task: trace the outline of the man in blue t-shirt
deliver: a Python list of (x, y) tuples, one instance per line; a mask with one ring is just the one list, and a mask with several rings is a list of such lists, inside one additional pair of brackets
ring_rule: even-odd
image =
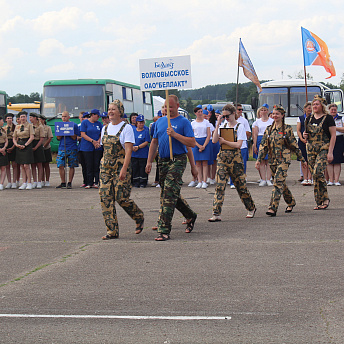
[[(64, 111), (62, 114), (62, 122), (68, 122), (73, 123), (74, 129), (74, 135), (70, 136), (55, 136), (60, 141), (58, 149), (58, 154), (56, 159), (57, 163), (57, 167), (59, 168), (59, 172), (61, 180), (61, 184), (55, 188), (65, 188), (72, 189), (72, 182), (74, 175), (75, 171), (75, 167), (78, 167), (78, 161), (77, 136), (81, 134), (79, 134), (79, 129), (77, 124), (69, 121), (70, 117), (68, 111)], [(69, 178), (66, 186), (65, 166), (65, 162), (68, 158), (69, 174)]]
[[(182, 185), (182, 176), (186, 167), (187, 161), (187, 147), (194, 147), (196, 143), (194, 136), (193, 130), (189, 121), (178, 113), (179, 103), (178, 97), (174, 95), (169, 95), (169, 102), (171, 127), (168, 127), (168, 121), (167, 117), (162, 117), (157, 121), (150, 147), (146, 168), (147, 173), (151, 173), (152, 164), (157, 148), (159, 151), (159, 163), (161, 194), (161, 199), (158, 223), (158, 237), (154, 240), (159, 241), (170, 240), (171, 223), (175, 207), (180, 211), (187, 220), (187, 226), (185, 232), (190, 233), (193, 229), (197, 215), (190, 207), (180, 194), (180, 190)], [(173, 160), (170, 159), (169, 138), (172, 137), (172, 144)]]

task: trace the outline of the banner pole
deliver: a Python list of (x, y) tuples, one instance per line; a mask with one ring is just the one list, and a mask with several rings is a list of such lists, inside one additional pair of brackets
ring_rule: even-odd
[(308, 95), (307, 84), (306, 69), (305, 63), (304, 65), (304, 72), (305, 86), (306, 98), (306, 102), (308, 102)]
[(236, 104), (238, 104), (238, 91), (239, 75), (239, 70), (240, 66), (239, 68), (240, 54), (240, 40), (239, 43), (238, 58), (237, 78), (236, 89)]
[[(170, 116), (169, 99), (169, 94), (168, 89), (165, 90), (166, 100), (167, 112), (168, 128), (172, 127), (171, 126)], [(172, 138), (169, 134), (169, 143), (170, 155), (170, 159), (173, 160), (172, 140)]]

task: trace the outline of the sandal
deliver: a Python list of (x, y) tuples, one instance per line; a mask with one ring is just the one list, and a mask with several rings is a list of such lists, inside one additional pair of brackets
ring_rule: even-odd
[(144, 222), (142, 222), (137, 228), (136, 226), (135, 234), (140, 234), (143, 230), (143, 226)]
[(187, 226), (185, 230), (185, 233), (191, 233), (194, 228), (194, 225), (197, 218), (197, 214), (194, 218), (187, 222)]
[(255, 207), (254, 210), (250, 211), (248, 211), (248, 213), (246, 217), (247, 218), (253, 218), (255, 214), (257, 209)]
[(274, 212), (271, 208), (270, 210), (266, 212), (266, 216), (267, 215), (271, 217), (275, 217), (276, 216), (276, 212)]
[(157, 237), (156, 236), (155, 241), (165, 241), (170, 240), (170, 235), (165, 233), (159, 233)]
[(158, 228), (158, 226), (154, 226), (153, 225), (152, 230), (157, 230)]
[(324, 210), (328, 208), (330, 203), (330, 201), (329, 199), (327, 204), (324, 203), (321, 205), (319, 207), (320, 210)]
[(113, 236), (106, 234), (108, 235), (103, 236), (102, 239), (103, 240), (108, 240), (115, 239), (119, 237), (118, 235)]
[(287, 206), (285, 210), (285, 213), (291, 213), (293, 210), (294, 206)]

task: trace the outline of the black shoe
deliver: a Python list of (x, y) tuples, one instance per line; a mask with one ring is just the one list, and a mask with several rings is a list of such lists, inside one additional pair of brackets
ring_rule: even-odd
[(67, 189), (72, 189), (72, 184), (73, 183), (69, 182), (67, 184)]
[(66, 183), (61, 183), (60, 185), (56, 186), (56, 188), (66, 188)]

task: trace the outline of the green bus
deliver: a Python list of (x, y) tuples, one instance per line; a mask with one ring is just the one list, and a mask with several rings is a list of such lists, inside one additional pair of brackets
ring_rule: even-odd
[[(102, 112), (107, 111), (108, 106), (114, 99), (120, 99), (123, 103), (126, 115), (129, 115), (134, 112), (144, 115), (145, 119), (149, 121), (153, 119), (153, 101), (152, 92), (142, 91), (139, 86), (129, 84), (109, 79), (75, 79), (73, 80), (51, 80), (44, 83), (41, 113), (48, 118), (48, 123), (52, 128), (54, 134), (54, 125), (55, 121), (61, 121), (61, 115), (63, 111), (69, 111), (72, 121), (79, 123), (78, 116), (81, 111), (89, 111), (95, 108)], [(55, 137), (52, 141), (52, 150), (57, 151), (58, 142)]]
[(4, 116), (7, 112), (7, 95), (5, 91), (1, 91), (0, 89), (0, 116)]

